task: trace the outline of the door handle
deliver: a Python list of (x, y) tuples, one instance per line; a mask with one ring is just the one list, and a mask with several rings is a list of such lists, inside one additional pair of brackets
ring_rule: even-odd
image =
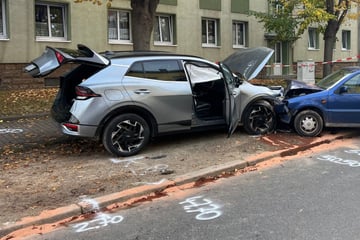
[(134, 93), (136, 94), (140, 94), (140, 95), (144, 94), (148, 94), (152, 92), (146, 89), (137, 89), (139, 90), (135, 90)]

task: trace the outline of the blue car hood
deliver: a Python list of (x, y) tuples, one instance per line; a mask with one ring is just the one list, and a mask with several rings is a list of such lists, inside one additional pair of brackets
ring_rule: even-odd
[(284, 98), (286, 99), (303, 95), (305, 95), (317, 92), (324, 90), (323, 89), (315, 85), (307, 83), (302, 81), (296, 80), (287, 80), (287, 85), (284, 92)]

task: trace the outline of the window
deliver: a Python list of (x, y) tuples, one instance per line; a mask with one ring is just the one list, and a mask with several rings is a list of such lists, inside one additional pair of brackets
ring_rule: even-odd
[(308, 32), (309, 37), (308, 42), (309, 40), (308, 44), (308, 48), (311, 49), (319, 49), (319, 34), (316, 28), (310, 28), (309, 27)]
[(270, 3), (269, 8), (269, 12), (272, 14), (278, 14), (282, 12), (284, 8), (283, 3), (279, 0), (270, 0), (269, 5)]
[(6, 26), (5, 5), (5, 0), (0, 0), (0, 39), (3, 39), (7, 38)]
[(130, 16), (130, 12), (126, 11), (118, 10), (109, 10), (108, 15), (108, 36), (109, 42), (130, 43), (131, 41), (131, 27)]
[(151, 61), (137, 62), (132, 65), (129, 71), (126, 75), (134, 77), (152, 79), (156, 80), (171, 81), (186, 81), (186, 76), (181, 64), (176, 60), (154, 60), (156, 61)]
[(36, 40), (67, 40), (67, 27), (66, 20), (67, 10), (66, 5), (53, 3), (45, 3), (37, 2), (35, 6), (35, 11), (36, 33)]
[(217, 46), (218, 44), (217, 33), (218, 35), (218, 29), (217, 29), (219, 24), (217, 19), (202, 19), (202, 42), (203, 46)]
[(185, 64), (185, 67), (191, 82), (193, 88), (196, 84), (219, 80), (222, 78), (220, 71), (211, 66), (208, 65), (200, 62), (190, 62)]
[(282, 63), (282, 44), (281, 42), (277, 42), (275, 43), (274, 56), (274, 63)]
[(351, 32), (348, 30), (343, 30), (342, 33), (342, 50), (350, 50), (351, 48)]
[(173, 44), (173, 17), (169, 15), (157, 15), (156, 18), (154, 28), (154, 40), (156, 44)]
[(350, 94), (359, 94), (360, 92), (360, 76), (359, 74), (353, 77), (344, 84), (345, 87), (347, 87), (347, 93)]
[(246, 39), (247, 23), (243, 22), (234, 21), (232, 26), (233, 36), (233, 47), (245, 47), (246, 45)]

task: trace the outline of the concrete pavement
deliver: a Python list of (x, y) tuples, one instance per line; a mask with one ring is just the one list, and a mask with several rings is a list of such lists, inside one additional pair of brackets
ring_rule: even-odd
[(14, 117), (10, 118), (0, 117), (0, 149), (2, 149), (5, 145), (12, 144), (37, 143), (46, 141), (50, 139), (63, 136), (60, 129), (58, 124), (50, 117), (44, 114), (39, 114), (41, 115), (36, 115), (24, 117)]
[[(248, 166), (252, 166), (259, 162), (267, 160), (274, 157), (285, 156), (302, 149), (303, 150), (324, 143), (328, 143), (335, 140), (349, 135), (351, 132), (344, 131), (342, 134), (325, 135), (317, 141), (313, 142), (307, 146), (297, 146), (298, 149), (290, 148), (281, 149), (275, 152), (266, 152), (258, 156), (244, 160), (239, 160), (216, 166), (210, 166), (202, 170), (175, 177), (174, 180), (162, 182), (157, 185), (143, 186), (104, 196), (94, 199), (97, 202), (100, 209), (114, 203), (123, 202), (127, 200), (157, 192), (161, 192), (172, 186), (177, 186), (198, 181), (205, 177), (216, 177), (226, 172), (234, 172), (235, 169), (242, 169)], [(0, 118), (0, 149), (9, 144), (43, 143), (52, 139), (56, 139), (65, 137), (61, 132), (57, 123), (47, 116), (34, 116), (31, 118), (26, 118), (10, 119), (4, 120)], [(30, 226), (52, 223), (60, 220), (95, 210), (90, 208), (84, 202), (84, 205), (77, 203), (47, 212), (38, 216), (29, 218), (0, 228), (0, 237), (4, 236), (16, 230)]]

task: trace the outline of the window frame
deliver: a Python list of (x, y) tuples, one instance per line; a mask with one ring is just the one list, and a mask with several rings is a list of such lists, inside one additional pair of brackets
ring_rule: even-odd
[(4, 0), (0, 0), (1, 19), (0, 20), (2, 24), (2, 28), (0, 30), (0, 39), (8, 39), (7, 28), (7, 23), (6, 19), (7, 19), (6, 5), (6, 1)]
[[(51, 2), (35, 1), (35, 17), (35, 35), (36, 41), (68, 41), (68, 27), (69, 25), (67, 20), (68, 18), (68, 4), (61, 3), (55, 2)], [(50, 7), (60, 7), (62, 10), (62, 20), (64, 37), (53, 37), (51, 32), (51, 20), (49, 16), (50, 12)], [(36, 32), (37, 32), (36, 21), (36, 6), (38, 6), (39, 5), (46, 6), (48, 22), (47, 21), (49, 34), (48, 36), (38, 36)]]
[[(219, 24), (219, 19), (213, 18), (209, 18), (205, 17), (201, 19), (201, 30), (202, 38), (201, 36), (202, 42), (202, 46), (205, 47), (218, 47), (219, 41), (219, 36), (218, 34), (219, 30), (218, 30), (220, 23)], [(214, 22), (214, 38), (215, 42), (213, 43), (210, 42), (209, 37), (209, 23), (210, 21)], [(206, 42), (204, 42), (204, 34), (203, 23), (205, 20), (205, 25), (206, 29), (205, 30)]]
[[(233, 43), (233, 48), (245, 48), (247, 45), (247, 32), (248, 26), (247, 22), (243, 21), (234, 20), (232, 23), (232, 27), (233, 39), (232, 37)], [(239, 40), (238, 36), (240, 35), (238, 33), (239, 25), (242, 25), (243, 27), (243, 36), (242, 38), (243, 44), (238, 44)], [(235, 26), (235, 30), (234, 28)]]
[(351, 50), (351, 31), (349, 30), (342, 30), (341, 35), (342, 33), (341, 50), (342, 50), (346, 51)]
[(319, 50), (319, 34), (317, 30), (317, 28), (311, 27), (309, 27), (308, 30), (308, 49), (311, 50)]
[[(130, 10), (114, 9), (109, 9), (108, 12), (108, 24), (107, 28), (108, 34), (107, 39), (108, 37), (108, 42), (111, 44), (131, 44), (133, 40), (132, 39), (131, 17), (131, 12)], [(120, 17), (120, 13), (126, 13), (127, 15), (129, 27), (128, 29), (129, 35), (128, 39), (121, 39), (121, 30)], [(116, 12), (116, 25), (117, 39), (110, 39), (110, 26), (109, 21), (110, 11), (115, 12)]]
[[(153, 32), (154, 45), (173, 45), (174, 43), (174, 16), (170, 14), (157, 14), (155, 17), (154, 31)], [(170, 41), (164, 41), (163, 39), (164, 37), (162, 33), (162, 29), (160, 26), (160, 22), (162, 18), (166, 18), (168, 19), (167, 23), (169, 31), (170, 39)], [(160, 40), (156, 40), (155, 34), (156, 36), (157, 32), (157, 29), (158, 31), (158, 32)]]

